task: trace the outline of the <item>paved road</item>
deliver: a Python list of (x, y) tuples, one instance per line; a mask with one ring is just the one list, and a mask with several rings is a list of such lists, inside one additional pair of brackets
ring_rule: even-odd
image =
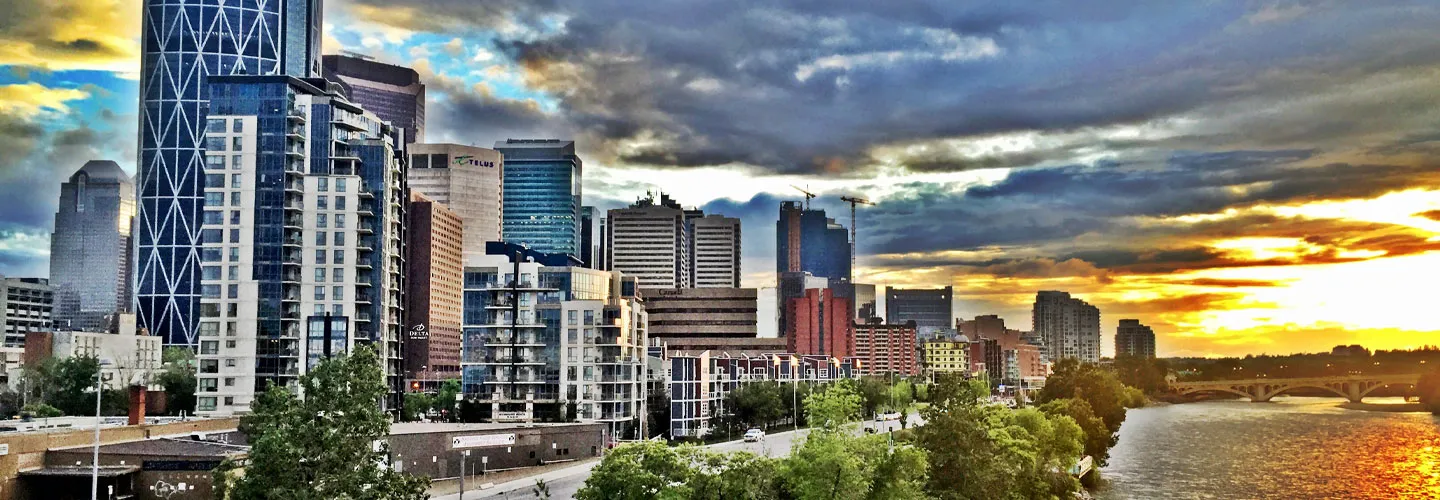
[[(546, 482), (552, 498), (558, 500), (571, 499), (582, 486), (593, 468), (598, 465), (597, 461), (552, 471), (539, 475), (498, 484), (489, 489), (465, 492), (464, 499), (508, 500), (535, 499), (532, 490), (537, 479), (542, 479)], [(761, 442), (747, 443), (739, 440), (708, 445), (704, 448), (722, 452), (744, 451), (776, 458), (788, 455), (797, 439), (809, 433), (808, 429), (770, 434)], [(876, 427), (881, 432), (900, 429), (898, 420), (878, 423), (868, 421), (867, 426)], [(460, 500), (458, 493), (434, 498), (434, 500)], [(920, 421), (917, 415), (911, 414), (912, 425), (918, 425)]]

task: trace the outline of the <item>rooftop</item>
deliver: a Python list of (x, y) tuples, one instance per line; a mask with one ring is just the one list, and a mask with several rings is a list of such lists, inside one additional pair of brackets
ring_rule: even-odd
[(424, 422), (393, 423), (389, 434), (396, 435), (454, 432), (487, 431), (521, 430), (531, 428), (564, 427), (573, 426), (596, 425), (584, 423), (540, 423), (528, 424), (504, 423), (446, 423)]

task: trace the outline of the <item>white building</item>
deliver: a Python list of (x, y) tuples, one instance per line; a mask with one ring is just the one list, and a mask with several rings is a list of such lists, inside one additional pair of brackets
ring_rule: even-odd
[(1042, 291), (1037, 293), (1032, 312), (1033, 333), (1042, 340), (1041, 352), (1045, 361), (1053, 362), (1063, 358), (1076, 358), (1086, 362), (1097, 362), (1100, 357), (1100, 312), (1097, 308), (1080, 299), (1072, 298), (1068, 293), (1056, 291)]
[[(55, 358), (92, 357), (102, 361), (101, 377), (106, 387), (112, 389), (122, 389), (132, 384), (151, 385), (155, 374), (162, 368), (163, 340), (160, 336), (142, 335), (137, 332), (134, 314), (121, 314), (118, 318), (116, 332), (96, 332), (74, 331), (39, 332), (28, 336), (26, 349), (39, 351), (30, 354), (33, 359)], [(11, 368), (11, 356), (7, 351), (4, 355), (5, 368)]]
[(696, 288), (739, 288), (741, 281), (741, 223), (739, 219), (714, 214), (689, 219), (693, 235), (692, 248), (692, 285)]
[(640, 286), (645, 289), (686, 288), (691, 287), (690, 237), (685, 218), (685, 212), (676, 206), (655, 205), (652, 198), (633, 205), (629, 208), (609, 210), (606, 225), (606, 247), (607, 269), (621, 272), (638, 280)]
[(410, 169), (407, 175), (410, 188), (437, 202), (445, 205), (462, 218), (464, 230), (463, 252), (466, 258), (485, 255), (485, 242), (502, 240), (503, 181), (504, 161), (500, 152), (492, 149), (452, 144), (411, 144), (408, 149), (410, 156)]

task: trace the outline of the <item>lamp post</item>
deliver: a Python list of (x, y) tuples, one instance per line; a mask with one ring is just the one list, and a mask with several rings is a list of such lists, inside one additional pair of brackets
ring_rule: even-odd
[(97, 358), (97, 370), (95, 391), (96, 393), (96, 409), (94, 427), (94, 438), (92, 462), (92, 492), (91, 496), (92, 500), (98, 500), (98, 462), (100, 442), (101, 410), (101, 399), (103, 392), (101, 384), (102, 383), (103, 367), (113, 365), (111, 361)]

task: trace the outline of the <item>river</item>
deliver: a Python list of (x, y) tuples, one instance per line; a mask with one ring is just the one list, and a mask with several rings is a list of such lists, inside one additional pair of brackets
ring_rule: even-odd
[[(1108, 485), (1097, 496), (1102, 499), (1205, 499), (1440, 498), (1440, 418), (1426, 413), (1383, 413), (1339, 408), (1340, 398), (1278, 397), (1270, 403), (1235, 401), (1190, 403), (1130, 410), (1122, 427), (1118, 444), (1111, 450), (1110, 462), (1101, 472)], [(1399, 398), (1367, 398), (1366, 403), (1399, 403)]]

